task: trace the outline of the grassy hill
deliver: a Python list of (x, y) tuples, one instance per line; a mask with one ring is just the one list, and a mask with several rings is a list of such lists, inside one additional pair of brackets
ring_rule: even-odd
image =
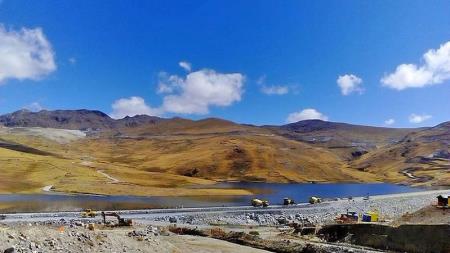
[(402, 140), (397, 143), (385, 146), (372, 152), (367, 153), (359, 159), (351, 163), (351, 167), (367, 172), (383, 175), (395, 182), (420, 185), (450, 186), (450, 123), (448, 122), (431, 128), (422, 129), (411, 133), (405, 136)]
[(281, 126), (267, 126), (261, 127), (237, 124), (226, 120), (212, 118), (196, 121), (179, 118), (166, 119), (146, 116), (129, 117), (116, 121), (103, 113), (78, 110), (67, 113), (44, 111), (44, 121), (40, 117), (40, 113), (23, 112), (0, 116), (0, 122), (8, 122), (8, 127), (0, 127), (0, 157), (1, 167), (0, 192), (40, 192), (44, 186), (52, 185), (54, 190), (65, 192), (134, 195), (220, 195), (249, 194), (246, 190), (232, 189), (213, 189), (211, 185), (220, 181), (301, 182), (388, 182), (422, 185), (449, 185), (449, 162), (450, 124), (446, 123), (432, 128), (408, 129), (397, 129), (362, 126), (313, 120)]

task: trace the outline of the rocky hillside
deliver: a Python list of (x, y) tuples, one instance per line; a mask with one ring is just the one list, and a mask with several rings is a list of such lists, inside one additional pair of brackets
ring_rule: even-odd
[[(450, 122), (445, 122), (434, 127), (419, 129), (406, 135), (401, 141), (380, 148), (366, 154), (359, 159), (351, 162), (351, 166), (361, 171), (386, 175), (389, 177), (396, 177), (399, 182), (403, 182), (427, 185), (431, 184), (436, 185), (450, 185)], [(401, 173), (406, 178), (397, 177)]]
[(12, 113), (0, 116), (0, 124), (9, 127), (38, 127), (49, 128), (72, 129), (80, 130), (95, 129), (110, 129), (114, 127), (115, 121), (106, 114), (100, 111), (84, 110), (61, 110), (51, 111), (43, 110), (39, 112), (33, 112), (26, 110), (21, 110)]
[(407, 129), (389, 128), (365, 126), (316, 120), (306, 120), (281, 126), (266, 126), (264, 127), (271, 130), (275, 133), (290, 139), (308, 143), (317, 146), (325, 147), (333, 150), (343, 158), (349, 160), (355, 159), (368, 152), (384, 146), (396, 143), (403, 139), (408, 134), (421, 129)]

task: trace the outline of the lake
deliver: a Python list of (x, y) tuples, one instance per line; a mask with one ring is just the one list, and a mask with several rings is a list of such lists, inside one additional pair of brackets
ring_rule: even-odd
[(380, 183), (372, 184), (297, 184), (259, 183), (221, 183), (211, 186), (215, 188), (241, 188), (248, 189), (255, 194), (251, 196), (206, 196), (184, 197), (148, 197), (124, 196), (69, 195), (57, 194), (0, 194), (0, 206), (6, 206), (5, 212), (29, 212), (62, 211), (76, 211), (88, 208), (99, 210), (137, 209), (158, 208), (191, 207), (224, 206), (228, 206), (249, 205), (251, 199), (256, 197), (267, 200), (272, 204), (281, 204), (284, 197), (288, 197), (293, 199), (298, 203), (303, 202), (307, 202), (310, 196), (318, 196), (324, 198), (329, 198), (389, 194), (420, 191), (425, 189), (400, 185)]

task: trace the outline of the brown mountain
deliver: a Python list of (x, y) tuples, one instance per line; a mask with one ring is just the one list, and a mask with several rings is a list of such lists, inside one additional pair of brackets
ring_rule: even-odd
[(363, 154), (386, 145), (397, 143), (408, 134), (422, 129), (406, 129), (378, 127), (356, 125), (318, 120), (306, 120), (281, 126), (266, 126), (264, 127), (271, 130), (275, 133), (290, 139), (295, 140), (330, 149), (332, 149), (343, 158), (349, 160), (357, 158)]
[(60, 110), (50, 111), (44, 110), (37, 112), (33, 112), (26, 110), (22, 110), (0, 116), (0, 124), (9, 127), (38, 127), (49, 128), (72, 129), (80, 130), (93, 129), (109, 129), (114, 127), (115, 121), (103, 112), (91, 110)]
[(406, 135), (401, 141), (380, 148), (366, 154), (358, 160), (352, 162), (351, 166), (362, 171), (379, 174), (383, 174), (389, 177), (394, 178), (399, 182), (405, 181), (405, 178), (397, 176), (401, 175), (405, 176), (408, 183), (428, 185), (450, 185), (450, 122), (445, 122), (434, 127), (419, 129)]
[[(19, 189), (38, 190), (44, 185), (53, 185), (61, 191), (113, 194), (159, 195), (208, 194), (215, 190), (204, 190), (188, 186), (194, 184), (209, 184), (223, 180), (281, 182), (389, 182), (424, 185), (449, 185), (450, 147), (450, 122), (428, 128), (400, 129), (364, 126), (314, 120), (310, 120), (279, 126), (261, 126), (243, 125), (222, 119), (212, 118), (197, 120), (178, 118), (167, 119), (142, 115), (116, 120), (101, 112), (85, 110), (61, 111), (63, 110), (37, 112), (22, 111), (0, 116), (0, 123), (7, 127), (0, 129), (0, 140), (8, 145), (0, 146), (1, 173), (0, 192), (4, 192), (11, 187), (18, 187), (14, 178), (23, 177)], [(119, 181), (112, 184), (107, 184), (111, 179), (98, 172), (106, 173)], [(81, 130), (89, 134), (85, 137), (80, 131), (67, 132), (63, 129)], [(37, 130), (29, 127), (42, 127)]]

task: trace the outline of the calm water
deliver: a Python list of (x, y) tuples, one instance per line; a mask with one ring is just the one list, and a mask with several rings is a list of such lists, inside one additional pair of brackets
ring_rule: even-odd
[(255, 197), (269, 200), (271, 204), (281, 204), (283, 197), (289, 197), (293, 199), (298, 203), (308, 201), (310, 196), (319, 196), (323, 198), (330, 198), (387, 194), (419, 191), (424, 189), (391, 184), (284, 184), (262, 183), (222, 183), (214, 186), (214, 188), (243, 188), (251, 190), (255, 195), (251, 196), (219, 196), (175, 197), (147, 197), (125, 196), (104, 196), (82, 195), (66, 195), (38, 194), (30, 195), (20, 194), (0, 195), (0, 206), (8, 205), (7, 212), (61, 211), (74, 211), (86, 208), (91, 208), (98, 210), (131, 209), (158, 208), (169, 208), (182, 206), (187, 207), (224, 206), (249, 205), (250, 200)]

